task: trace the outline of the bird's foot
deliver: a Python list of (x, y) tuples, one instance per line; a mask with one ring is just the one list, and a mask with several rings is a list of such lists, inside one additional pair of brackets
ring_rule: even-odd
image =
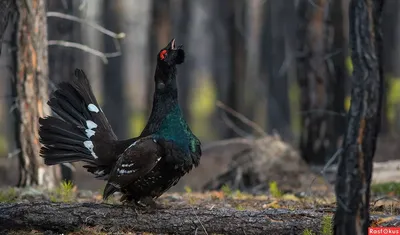
[(156, 203), (154, 199), (150, 197), (146, 197), (137, 202), (137, 204), (138, 204), (144, 208), (155, 209), (166, 209), (166, 207), (160, 204)]

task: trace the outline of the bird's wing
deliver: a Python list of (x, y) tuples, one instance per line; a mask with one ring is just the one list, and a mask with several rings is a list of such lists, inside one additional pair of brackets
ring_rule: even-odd
[(103, 197), (105, 199), (110, 195), (115, 192), (131, 183), (135, 181), (140, 177), (147, 174), (155, 167), (157, 163), (161, 160), (162, 154), (160, 150), (161, 146), (157, 143), (157, 139), (156, 139), (151, 136), (150, 136), (139, 139), (129, 146), (125, 151), (119, 158), (110, 175), (106, 186), (104, 190)]

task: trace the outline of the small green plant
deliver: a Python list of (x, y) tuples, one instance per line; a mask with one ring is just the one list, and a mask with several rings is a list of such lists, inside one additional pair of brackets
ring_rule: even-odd
[(245, 210), (245, 207), (241, 206), (243, 205), (238, 204), (235, 208), (236, 210), (241, 211)]
[(223, 195), (230, 196), (232, 195), (232, 191), (229, 186), (229, 185), (224, 184), (221, 188), (221, 191), (225, 194)]
[(192, 190), (189, 186), (185, 186), (184, 189), (186, 193), (191, 193), (192, 191)]
[(282, 197), (283, 194), (279, 189), (276, 181), (271, 181), (269, 184), (269, 191), (273, 197), (278, 198)]
[(324, 235), (329, 235), (333, 234), (332, 219), (332, 217), (330, 216), (323, 216), (321, 223), (321, 234)]
[(70, 181), (62, 181), (59, 186), (51, 193), (50, 200), (54, 202), (60, 201), (63, 202), (69, 202), (73, 201), (74, 195), (74, 186), (72, 182)]
[(315, 235), (315, 234), (312, 230), (308, 229), (305, 229), (302, 234), (305, 235)]
[(17, 194), (16, 190), (14, 188), (10, 188), (8, 189), (4, 189), (0, 191), (0, 202), (4, 203), (8, 203), (16, 201), (18, 195)]

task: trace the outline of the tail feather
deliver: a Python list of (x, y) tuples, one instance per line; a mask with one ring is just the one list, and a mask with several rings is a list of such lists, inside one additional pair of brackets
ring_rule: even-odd
[(39, 131), (40, 141), (43, 145), (40, 152), (44, 160), (46, 165), (52, 165), (71, 162), (82, 161), (88, 163), (85, 168), (90, 172), (99, 177), (106, 176), (110, 171), (118, 155), (119, 145), (128, 143), (117, 141), (117, 138), (104, 114), (100, 108), (94, 96), (87, 78), (82, 70), (76, 69), (75, 76), (71, 81), (60, 83), (57, 90), (52, 94), (48, 104), (59, 117), (54, 117), (39, 118), (40, 127)]

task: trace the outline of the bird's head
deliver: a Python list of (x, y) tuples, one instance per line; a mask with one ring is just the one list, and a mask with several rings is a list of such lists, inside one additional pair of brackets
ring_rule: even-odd
[(185, 58), (185, 54), (183, 49), (183, 45), (176, 46), (175, 41), (175, 39), (173, 39), (168, 43), (169, 44), (165, 47), (158, 53), (157, 58), (157, 62), (159, 66), (166, 67), (174, 67), (175, 65), (183, 63)]

